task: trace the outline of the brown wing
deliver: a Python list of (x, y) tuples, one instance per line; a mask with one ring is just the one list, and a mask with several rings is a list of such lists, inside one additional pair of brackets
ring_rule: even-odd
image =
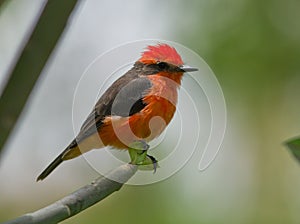
[(145, 77), (141, 77), (137, 75), (139, 72), (137, 67), (133, 67), (132, 69), (113, 83), (100, 98), (91, 112), (83, 124), (77, 137), (70, 144), (69, 148), (75, 147), (80, 142), (84, 139), (95, 133), (99, 129), (103, 123), (103, 119), (107, 116), (111, 116), (112, 115), (126, 117), (139, 112), (146, 106), (142, 99), (152, 85), (149, 79)]

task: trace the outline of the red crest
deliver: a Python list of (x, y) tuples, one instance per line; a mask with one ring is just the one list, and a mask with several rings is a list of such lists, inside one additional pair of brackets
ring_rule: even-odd
[(150, 46), (146, 47), (148, 48), (143, 52), (141, 58), (140, 57), (139, 61), (145, 64), (150, 64), (160, 62), (165, 62), (178, 66), (183, 65), (183, 62), (180, 55), (177, 53), (176, 49), (166, 44), (157, 44), (159, 45)]

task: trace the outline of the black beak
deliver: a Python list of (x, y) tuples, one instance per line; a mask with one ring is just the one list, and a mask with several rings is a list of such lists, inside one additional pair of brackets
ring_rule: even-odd
[(184, 72), (189, 72), (198, 71), (198, 68), (191, 67), (186, 65), (182, 65), (181, 67), (180, 65), (180, 69)]

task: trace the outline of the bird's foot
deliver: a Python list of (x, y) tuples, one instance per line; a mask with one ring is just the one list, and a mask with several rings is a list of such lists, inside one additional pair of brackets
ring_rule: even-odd
[(158, 162), (154, 157), (147, 154), (147, 152), (149, 148), (149, 146), (145, 141), (141, 140), (137, 140), (132, 143), (128, 149), (131, 160), (131, 164), (138, 165), (139, 165), (139, 169), (144, 170), (154, 170), (154, 174), (155, 173), (158, 166)]

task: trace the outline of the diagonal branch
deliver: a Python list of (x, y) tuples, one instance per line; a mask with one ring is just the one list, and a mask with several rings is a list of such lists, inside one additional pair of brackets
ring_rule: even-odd
[(43, 69), (51, 53), (55, 47), (58, 40), (67, 24), (70, 15), (79, 0), (70, 0), (66, 1), (56, 0), (48, 0), (36, 24), (32, 30), (31, 35), (28, 40), (18, 59), (15, 66), (9, 71), (7, 84), (0, 98), (0, 128), (1, 132), (0, 139), (0, 152), (14, 126), (26, 102), (35, 83)]
[(126, 164), (117, 168), (111, 172), (105, 177), (98, 178), (90, 184), (87, 185), (58, 201), (46, 207), (32, 213), (26, 214), (14, 220), (7, 222), (3, 224), (36, 224), (40, 223), (47, 224), (57, 223), (77, 214), (105, 198), (114, 192), (119, 190), (123, 185), (125, 183), (134, 175), (137, 170), (137, 166), (130, 164)]
[(1, 6), (5, 4), (6, 2), (6, 0), (0, 0), (0, 14), (1, 12)]

